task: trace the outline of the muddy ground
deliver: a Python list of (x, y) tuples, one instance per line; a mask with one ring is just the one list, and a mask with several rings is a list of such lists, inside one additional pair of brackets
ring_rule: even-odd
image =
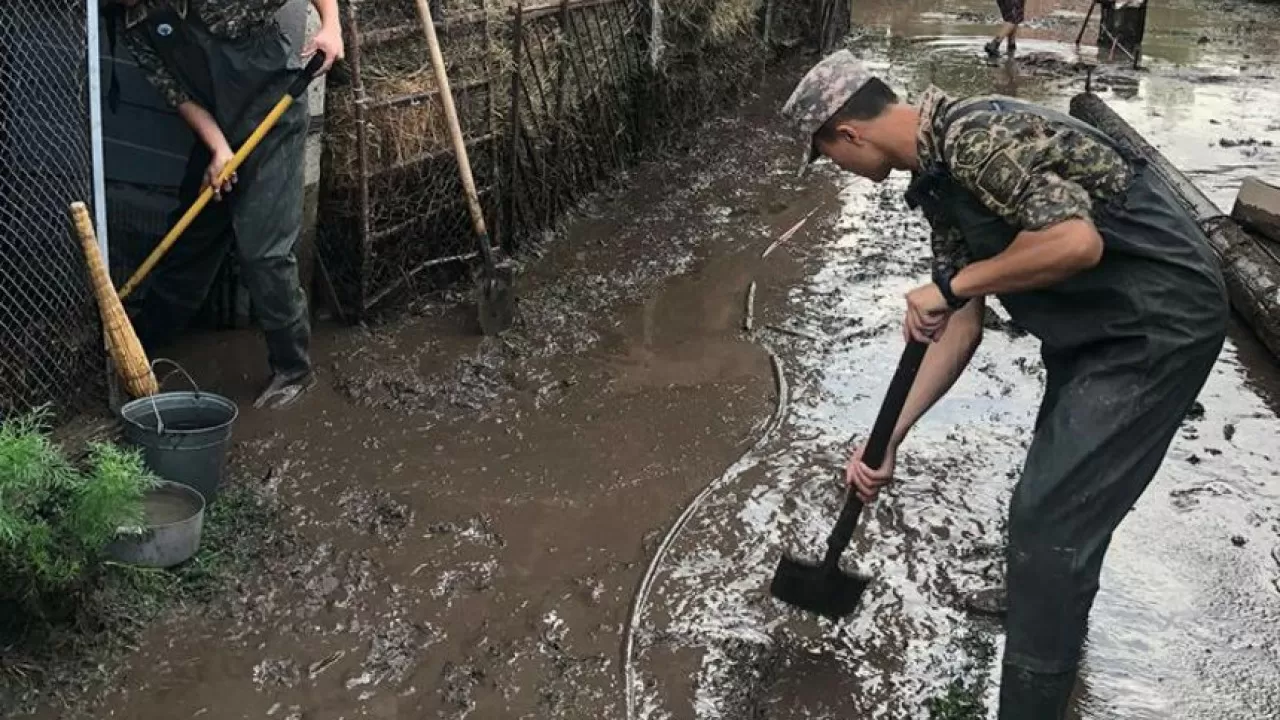
[[(971, 371), (921, 425), (900, 456), (900, 480), (870, 512), (848, 562), (876, 577), (858, 616), (837, 625), (790, 612), (767, 597), (767, 581), (780, 552), (816, 553), (841, 499), (835, 477), (850, 438), (866, 432), (900, 349), (900, 294), (927, 276), (927, 229), (901, 202), (902, 178), (878, 187), (822, 169), (814, 179), (796, 180), (798, 148), (774, 115), (800, 68), (777, 68), (743, 109), (710, 124), (687, 157), (645, 164), (585, 204), (526, 261), (519, 326), (502, 340), (476, 338), (470, 312), (450, 296), (424, 299), (399, 316), (364, 328), (321, 327), (317, 341), (323, 383), (288, 413), (256, 413), (248, 404), (262, 377), (262, 349), (251, 333), (221, 333), (192, 338), (179, 357), (203, 385), (231, 395), (243, 408), (229, 478), (284, 508), (269, 557), (221, 602), (177, 610), (150, 628), (109, 685), (91, 687), (72, 711), (47, 704), (38, 717), (351, 719), (356, 718), (915, 718), (954, 682), (989, 700), (998, 681), (999, 631), (956, 610), (957, 593), (999, 579), (1003, 509), (1024, 450), (1042, 383), (1035, 342), (1007, 324), (996, 306)], [(1280, 497), (1276, 363), (1237, 328), (1160, 476), (1115, 538), (1094, 615), (1078, 707), (1085, 718), (1267, 718), (1280, 713)], [(1226, 208), (1244, 174), (1276, 175), (1280, 82), (1273, 76), (1280, 11), (1263, 6), (1174, 0), (1151, 12), (1145, 70), (1104, 67), (1094, 73), (1096, 88)], [(977, 0), (878, 2), (855, 2), (854, 50), (910, 90), (932, 81), (954, 92), (997, 90), (1064, 107), (1095, 57), (1070, 47), (1088, 2), (1028, 2), (1029, 21), (1017, 63), (984, 64), (979, 48), (996, 17), (993, 3)], [(742, 329), (750, 283), (756, 283), (752, 332)], [(803, 221), (792, 236), (762, 259), (765, 249)]]

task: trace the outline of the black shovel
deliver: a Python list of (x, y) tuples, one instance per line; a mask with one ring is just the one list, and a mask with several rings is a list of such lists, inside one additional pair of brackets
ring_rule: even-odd
[[(834, 620), (854, 611), (870, 579), (841, 571), (839, 564), (840, 556), (849, 544), (864, 505), (854, 491), (850, 490), (836, 525), (828, 537), (826, 554), (821, 564), (817, 565), (785, 556), (780, 561), (770, 586), (771, 594), (781, 601)], [(905, 347), (863, 453), (862, 461), (869, 467), (877, 468), (883, 463), (893, 431), (927, 349), (927, 343), (912, 340)]]

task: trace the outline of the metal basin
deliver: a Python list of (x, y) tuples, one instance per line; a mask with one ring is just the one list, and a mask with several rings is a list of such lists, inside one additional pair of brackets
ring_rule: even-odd
[(206, 501), (200, 492), (184, 484), (167, 481), (163, 481), (144, 496), (145, 526), (139, 529), (122, 529), (119, 535), (106, 549), (107, 556), (122, 563), (146, 567), (168, 568), (186, 561), (194, 555), (199, 547)]

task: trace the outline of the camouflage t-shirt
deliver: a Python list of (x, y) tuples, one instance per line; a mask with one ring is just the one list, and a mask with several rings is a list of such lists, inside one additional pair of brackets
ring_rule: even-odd
[(170, 105), (175, 107), (192, 99), (147, 40), (147, 32), (144, 22), (152, 11), (170, 6), (182, 19), (192, 14), (198, 17), (213, 36), (230, 40), (243, 38), (272, 20), (280, 8), (289, 0), (141, 0), (138, 4), (124, 11), (123, 18), (125, 43), (150, 82)]
[[(975, 110), (953, 120), (941, 144), (945, 157), (940, 156), (938, 136), (942, 119), (954, 106), (986, 98), (977, 97), (956, 101), (936, 87), (929, 87), (918, 102), (921, 118), (917, 147), (923, 172), (942, 164), (956, 183), (973, 194), (986, 208), (1021, 230), (1039, 230), (1071, 218), (1090, 218), (1096, 202), (1103, 203), (1124, 192), (1132, 176), (1128, 162), (1110, 146), (1095, 137), (1031, 113), (1013, 111)], [(933, 229), (932, 248), (936, 264), (958, 269), (969, 262), (964, 236), (940, 218), (929, 217)]]

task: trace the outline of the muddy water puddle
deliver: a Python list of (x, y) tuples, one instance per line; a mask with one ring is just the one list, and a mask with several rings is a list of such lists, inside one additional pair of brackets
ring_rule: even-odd
[[(841, 177), (839, 212), (825, 214), (826, 231), (785, 251), (807, 263), (808, 275), (766, 312), (809, 330), (807, 338), (761, 333), (756, 338), (776, 351), (785, 365), (792, 398), (779, 432), (720, 476), (658, 565), (648, 603), (636, 622), (630, 718), (926, 718), (928, 702), (958, 683), (994, 711), (1002, 637), (997, 626), (971, 618), (957, 608), (961, 593), (1001, 581), (1005, 508), (1024, 455), (1043, 386), (1037, 343), (1003, 321), (998, 306), (970, 370), (920, 425), (899, 455), (899, 483), (866, 516), (845, 563), (876, 578), (857, 614), (839, 624), (803, 615), (768, 598), (767, 585), (781, 552), (819, 557), (843, 496), (836, 480), (849, 439), (865, 434), (877, 410), (900, 349), (901, 293), (927, 279), (927, 227), (901, 203), (902, 180), (877, 186)], [(1268, 719), (1280, 713), (1280, 563), (1280, 476), (1274, 363), (1236, 330), (1155, 481), (1113, 540), (1087, 643), (1077, 702), (1080, 718)], [(1152, 9), (1144, 70), (1104, 64), (1093, 69), (1093, 87), (1227, 210), (1244, 176), (1276, 177), (1280, 84), (1273, 75), (1280, 11), (1249, 5), (1183, 2)], [(1072, 43), (1089, 3), (1030, 1), (1018, 62), (986, 64), (980, 50), (996, 19), (994, 2), (858, 2), (854, 14), (864, 25), (851, 45), (869, 64), (915, 92), (932, 82), (956, 93), (1012, 93), (1063, 109), (1100, 58), (1087, 46), (1078, 54)]]
[[(900, 202), (901, 179), (878, 188), (825, 171), (803, 185), (794, 178), (795, 143), (773, 116), (789, 85), (781, 82), (738, 118), (713, 125), (692, 157), (645, 170), (591, 201), (523, 268), (519, 325), (504, 341), (476, 340), (456, 297), (438, 297), (382, 324), (322, 334), (317, 343), (326, 382), (286, 418), (247, 411), (237, 428), (236, 480), (283, 504), (286, 521), (264, 566), (222, 604), (153, 627), (110, 690), (81, 716), (145, 718), (662, 718), (789, 719), (927, 717), (926, 703), (956, 683), (994, 708), (1001, 634), (959, 611), (957, 596), (1001, 579), (1005, 506), (1026, 448), (1043, 381), (1035, 343), (993, 310), (971, 370), (921, 424), (899, 456), (899, 482), (867, 514), (845, 564), (875, 578), (858, 614), (840, 624), (814, 619), (769, 599), (768, 580), (783, 551), (816, 558), (843, 498), (837, 478), (850, 438), (866, 434), (899, 354), (901, 293), (927, 277), (927, 227)], [(1280, 486), (1274, 373), (1249, 341), (1231, 341), (1154, 485), (1116, 536), (1102, 582), (1082, 676), (1080, 711), (1084, 718), (1254, 719), (1276, 716), (1280, 657)], [(1240, 176), (1274, 168), (1276, 86), (1269, 77), (1280, 22), (1259, 6), (1170, 0), (1151, 11), (1146, 71), (1100, 66), (1092, 78), (1108, 100), (1226, 208)], [(1013, 93), (1064, 108), (1097, 56), (1071, 46), (1088, 2), (1030, 2), (1020, 62), (985, 64), (979, 48), (998, 15), (986, 0), (858, 1), (853, 48), (903, 87)], [(219, 362), (195, 369), (203, 385), (221, 387), (248, 409), (259, 348), (217, 339)], [(756, 280), (754, 332), (741, 332), (746, 287)], [(763, 248), (804, 219), (801, 230), (762, 261)], [(628, 614), (638, 586), (647, 590), (634, 618)]]
[(763, 246), (812, 209), (798, 189), (779, 193), (772, 178), (794, 175), (795, 148), (771, 121), (775, 107), (760, 102), (744, 121), (714, 123), (689, 156), (638, 167), (627, 183), (588, 202), (543, 244), (521, 273), (521, 316), (516, 329), (499, 341), (476, 338), (455, 298), (435, 297), (406, 313), (358, 328), (323, 330), (316, 341), (323, 382), (288, 414), (251, 410), (261, 350), (253, 333), (221, 333), (196, 339), (179, 360), (204, 386), (217, 387), (245, 408), (237, 430), (230, 483), (249, 487), (280, 505), (284, 520), (273, 536), (273, 552), (220, 603), (179, 612), (150, 628), (112, 681), (70, 712), (51, 705), (41, 717), (216, 718), (622, 718), (618, 648), (633, 590), (676, 508), (749, 447), (774, 406), (773, 367), (766, 352), (740, 334), (743, 289), (749, 276), (775, 279), (762, 300), (779, 296), (800, 266), (780, 257), (761, 275), (756, 260)]

